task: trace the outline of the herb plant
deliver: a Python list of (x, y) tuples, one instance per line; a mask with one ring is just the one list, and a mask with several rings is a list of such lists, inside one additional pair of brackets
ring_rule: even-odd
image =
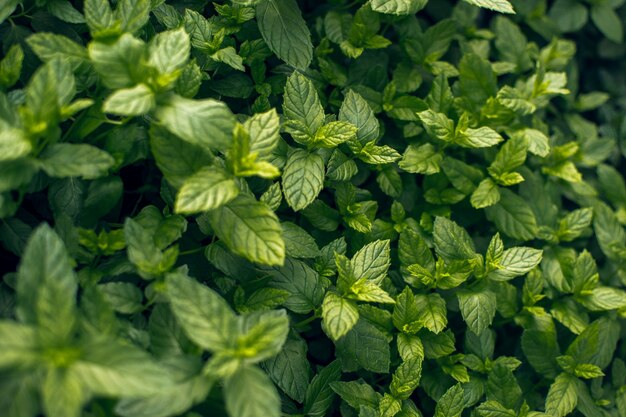
[(6, 417), (280, 417), (420, 417), (503, 417), (626, 417), (626, 97), (626, 48), (623, 44), (623, 0), (216, 0), (23, 0), (3, 0), (0, 4), (0, 262), (0, 411)]

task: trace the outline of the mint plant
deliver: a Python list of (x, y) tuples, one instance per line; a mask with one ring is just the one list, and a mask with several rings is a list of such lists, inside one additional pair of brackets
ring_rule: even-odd
[(5, 0), (0, 8), (0, 408), (7, 417), (305, 417), (503, 417), (626, 416), (626, 159), (624, 8), (621, 0), (331, 0), (319, 2), (288, 0), (84, 0)]

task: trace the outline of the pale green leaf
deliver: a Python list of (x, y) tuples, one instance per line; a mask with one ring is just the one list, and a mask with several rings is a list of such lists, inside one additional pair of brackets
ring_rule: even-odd
[(427, 295), (421, 294), (415, 295), (415, 303), (419, 312), (418, 314), (419, 320), (422, 324), (425, 327), (434, 333), (437, 334), (443, 331), (447, 325), (447, 312), (445, 300), (437, 293), (432, 293)]
[(172, 273), (167, 276), (166, 283), (166, 293), (170, 301), (172, 310), (181, 326), (190, 339), (200, 346), (210, 351), (217, 351), (233, 347), (233, 340), (237, 335), (232, 333), (236, 326), (236, 316), (226, 301), (214, 291), (182, 273)]
[(434, 416), (437, 417), (459, 417), (465, 407), (464, 389), (460, 382), (450, 388), (438, 399)]
[(161, 75), (169, 75), (180, 70), (184, 67), (188, 60), (191, 46), (189, 36), (182, 27), (176, 30), (167, 31), (158, 33), (151, 41), (149, 45), (148, 52), (149, 56), (148, 61), (151, 66), (155, 67)]
[(379, 131), (379, 123), (368, 103), (358, 94), (352, 90), (349, 90), (346, 95), (339, 111), (339, 120), (348, 122), (357, 127), (357, 131), (356, 135), (358, 140), (361, 144), (372, 142), (378, 139)]
[(269, 265), (283, 265), (285, 257), (285, 246), (279, 221), (276, 215), (263, 203), (258, 202), (251, 197), (240, 194), (237, 198), (222, 206), (210, 212), (209, 216), (211, 224), (217, 236), (235, 253), (257, 263)]
[(53, 177), (81, 177), (85, 179), (94, 179), (105, 175), (109, 169), (114, 165), (114, 159), (108, 153), (91, 145), (83, 144), (62, 143), (49, 146), (40, 156), (39, 161), (43, 170), (49, 175)]
[(515, 12), (512, 6), (508, 0), (464, 0), (467, 2), (476, 6), (486, 8), (503, 13), (509, 13), (514, 14)]
[(152, 110), (156, 104), (156, 99), (152, 90), (146, 84), (139, 84), (134, 87), (125, 89), (118, 90), (108, 97), (103, 104), (103, 111), (109, 113), (117, 115), (134, 116), (144, 115)]
[(73, 369), (53, 368), (49, 368), (44, 378), (42, 389), (42, 397), (43, 407), (47, 416), (52, 417), (81, 417), (83, 404), (87, 399), (87, 394), (80, 380)]
[(547, 413), (555, 417), (562, 417), (572, 412), (576, 406), (578, 400), (578, 396), (576, 390), (576, 378), (566, 373), (561, 373), (550, 386), (545, 402), (545, 408)]
[(300, 149), (292, 151), (288, 157), (287, 163), (284, 169), (282, 182), (284, 195), (287, 202), (294, 211), (298, 211), (307, 207), (315, 200), (322, 189), (325, 174), (324, 169), (324, 161), (319, 155)]
[(311, 138), (321, 128), (324, 122), (324, 111), (313, 83), (305, 76), (296, 71), (288, 78), (285, 86), (284, 95), (283, 111), (284, 115), (287, 119), (299, 122), (306, 128), (306, 132)]
[(231, 146), (233, 130), (235, 126), (235, 118), (229, 109), (224, 103), (212, 99), (194, 100), (172, 95), (169, 99), (159, 104), (155, 112), (155, 116), (164, 127), (187, 142), (208, 149), (226, 149)]
[(371, 4), (372, 10), (381, 13), (397, 15), (407, 15), (414, 14), (421, 9), (427, 4), (427, 0), (372, 0)]
[(244, 125), (250, 136), (250, 153), (257, 153), (259, 159), (263, 160), (270, 157), (274, 149), (277, 147), (280, 137), (279, 133), (280, 129), (280, 120), (275, 108), (263, 113), (256, 114), (246, 121)]
[(71, 266), (69, 256), (62, 240), (48, 225), (44, 224), (35, 230), (26, 245), (18, 271), (17, 290), (17, 315), (20, 321), (38, 326), (38, 337), (46, 344), (65, 343), (72, 337), (76, 320), (76, 310), (77, 278)]
[(483, 208), (489, 207), (497, 204), (500, 199), (500, 193), (499, 188), (491, 178), (484, 178), (480, 183), (473, 193), (472, 193), (470, 201), (473, 207), (478, 209)]
[(325, 297), (322, 306), (322, 316), (324, 327), (330, 338), (335, 341), (346, 335), (354, 326), (357, 322), (359, 318), (359, 314), (355, 304), (352, 301), (344, 299), (334, 292), (328, 292)]
[(398, 164), (401, 169), (407, 172), (414, 173), (419, 173), (427, 175), (438, 173), (440, 170), (440, 166), (444, 156), (436, 150), (433, 145), (427, 143), (419, 146), (409, 145), (404, 154), (402, 159)]
[(155, 394), (173, 384), (170, 373), (151, 359), (147, 353), (139, 348), (128, 343), (108, 340), (103, 342), (94, 341), (85, 345), (82, 349), (83, 353), (79, 360), (71, 367), (84, 388), (95, 395), (120, 398), (141, 397)]
[(234, 179), (229, 176), (223, 171), (217, 168), (211, 167), (207, 167), (202, 169), (184, 181), (176, 197), (174, 209), (176, 213), (191, 214), (199, 213), (215, 209), (227, 203), (235, 198), (239, 193), (239, 189)]

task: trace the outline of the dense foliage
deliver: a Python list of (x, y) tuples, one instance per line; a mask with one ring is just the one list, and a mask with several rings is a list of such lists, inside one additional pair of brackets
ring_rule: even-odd
[(0, 266), (0, 414), (7, 417), (138, 417), (421, 416), (454, 417), (626, 416), (626, 163), (626, 49), (623, 45), (623, 0), (217, 0), (84, 0), (1, 0), (0, 7)]

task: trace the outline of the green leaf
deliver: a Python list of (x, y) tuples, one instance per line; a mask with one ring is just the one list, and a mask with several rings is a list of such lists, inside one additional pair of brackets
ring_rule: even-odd
[(311, 35), (307, 25), (302, 16), (296, 0), (266, 0), (257, 6), (256, 12), (259, 29), (267, 45), (277, 56), (288, 64), (299, 70), (305, 70), (311, 63), (313, 56), (313, 46), (311, 42)]
[(121, 0), (118, 4), (115, 12), (116, 18), (121, 21), (121, 27), (124, 32), (135, 33), (145, 25), (149, 18), (150, 7), (151, 5), (149, 0)]
[(329, 337), (334, 341), (336, 341), (346, 335), (352, 329), (359, 319), (359, 314), (355, 304), (351, 301), (343, 298), (339, 295), (333, 292), (328, 292), (325, 297), (322, 306), (322, 316), (324, 327)]
[(287, 291), (290, 295), (283, 305), (287, 308), (299, 314), (306, 314), (320, 307), (324, 298), (325, 283), (320, 277), (318, 273), (302, 261), (295, 260), (287, 257), (283, 266), (278, 268), (264, 268), (263, 272), (270, 276), (269, 286)]
[(212, 167), (208, 167), (200, 170), (190, 177), (185, 180), (177, 195), (174, 208), (175, 212), (185, 214), (193, 214), (208, 211), (222, 206), (237, 197), (239, 193), (239, 189), (234, 179), (229, 177), (226, 173), (218, 169)]
[(301, 149), (297, 149), (289, 154), (286, 165), (283, 172), (283, 178), (282, 182), (284, 195), (287, 202), (294, 211), (299, 211), (310, 205), (317, 197), (320, 192), (323, 188), (324, 175), (324, 162), (321, 156)]
[(131, 314), (139, 312), (143, 309), (142, 301), (143, 299), (143, 292), (136, 286), (134, 284), (122, 282), (110, 282), (108, 283), (100, 284), (98, 287), (107, 300), (115, 311), (125, 314)]
[(287, 119), (301, 123), (306, 128), (305, 132), (311, 139), (322, 126), (324, 122), (324, 111), (313, 83), (305, 76), (296, 71), (288, 78), (285, 86), (284, 95), (283, 111), (284, 115)]
[(108, 341), (89, 343), (82, 348), (83, 353), (79, 360), (71, 367), (83, 388), (96, 395), (101, 396), (124, 398), (135, 397), (143, 397), (156, 394), (160, 391), (173, 385), (171, 376), (166, 370), (151, 359), (149, 355), (142, 350), (128, 343), (106, 340)]
[[(0, 87), (8, 88), (14, 85), (19, 79), (24, 58), (24, 52), (19, 44), (14, 44), (9, 49), (2, 60), (0, 60)], [(2, 21), (1, 10), (0, 11), (0, 22)], [(1, 107), (5, 107), (4, 103)]]
[(384, 395), (380, 402), (378, 410), (381, 417), (393, 417), (397, 415), (401, 410), (402, 405), (400, 401), (396, 397), (389, 394), (384, 394)]
[(54, 16), (63, 21), (68, 23), (77, 24), (85, 23), (84, 16), (77, 10), (73, 7), (72, 3), (68, 0), (52, 0), (47, 3), (48, 12)]
[(486, 8), (503, 13), (509, 13), (514, 14), (515, 12), (511, 4), (506, 0), (464, 0), (473, 5)]
[(113, 28), (114, 24), (114, 17), (109, 2), (106, 0), (85, 0), (84, 5), (84, 9), (85, 19), (91, 33), (94, 38), (101, 36), (109, 35), (109, 32), (117, 33), (119, 29), (119, 22), (115, 22), (117, 27)]
[(231, 146), (232, 134), (235, 124), (234, 116), (224, 103), (211, 99), (195, 100), (187, 99), (173, 94), (169, 99), (159, 104), (154, 115), (165, 128), (187, 142), (208, 149), (226, 149)]
[(139, 84), (132, 88), (122, 89), (118, 90), (106, 99), (103, 105), (103, 111), (109, 113), (117, 115), (136, 116), (142, 115), (151, 111), (156, 106), (156, 100), (153, 92), (146, 84)]
[(594, 208), (594, 217), (593, 224), (596, 238), (603, 252), (609, 259), (620, 262), (622, 258), (619, 248), (626, 248), (626, 230), (619, 222), (616, 216), (610, 207), (603, 203), (599, 203)]
[(425, 327), (434, 333), (437, 334), (443, 331), (447, 325), (448, 322), (446, 314), (447, 312), (445, 300), (437, 293), (432, 293), (428, 295), (420, 294), (415, 295), (415, 303), (417, 306), (419, 313), (419, 320), (422, 324)]
[(484, 178), (472, 194), (470, 201), (473, 207), (478, 209), (492, 206), (498, 203), (500, 199), (500, 192), (499, 188), (491, 178)]
[(424, 347), (421, 341), (417, 336), (400, 333), (397, 338), (398, 351), (403, 361), (408, 361), (414, 358), (418, 358), (423, 361), (425, 354)]
[(361, 301), (391, 304), (395, 303), (394, 299), (384, 290), (375, 283), (361, 279), (355, 283), (350, 288), (351, 294), (349, 294), (349, 298), (354, 298)]
[(0, 320), (0, 348), (4, 354), (0, 358), (0, 369), (14, 368), (21, 367), (28, 368), (32, 366), (36, 366), (40, 359), (40, 352), (38, 352), (37, 339), (37, 335), (34, 326), (20, 324), (14, 321)]
[(316, 417), (321, 417), (325, 415), (327, 410), (330, 406), (334, 398), (334, 393), (331, 387), (331, 383), (338, 380), (341, 376), (341, 361), (335, 360), (321, 370), (312, 380), (307, 389), (304, 404), (304, 412), (307, 416)]
[(9, 0), (0, 5), (0, 23), (3, 23), (5, 19), (9, 17), (13, 12), (17, 6), (20, 2), (19, 0)]
[(25, 136), (23, 131), (16, 129), (8, 129), (0, 132), (0, 161), (9, 161), (19, 159), (28, 155), (32, 149), (32, 145)]
[(390, 265), (390, 240), (378, 240), (366, 245), (356, 252), (351, 261), (351, 265), (352, 271), (356, 279), (364, 279), (379, 283), (386, 277), (387, 271)]
[(409, 15), (414, 14), (421, 9), (427, 4), (427, 0), (394, 0), (390, 1), (380, 0), (373, 0), (371, 3), (372, 10), (381, 13), (399, 15)]
[(496, 401), (486, 401), (477, 407), (476, 409), (481, 417), (516, 417), (517, 413), (514, 411), (505, 407)]
[(459, 417), (465, 407), (464, 390), (461, 384), (457, 382), (457, 384), (449, 388), (439, 399), (435, 408), (435, 417)]
[(356, 138), (357, 128), (353, 125), (351, 123), (339, 121), (331, 122), (323, 126), (315, 132), (314, 142), (317, 146), (322, 147), (333, 148), (347, 141), (351, 141)]
[(285, 257), (285, 246), (279, 221), (275, 214), (265, 204), (258, 202), (251, 197), (241, 194), (233, 200), (209, 213), (210, 222), (217, 236), (236, 254), (258, 263), (268, 265), (283, 265)]
[(502, 175), (509, 172), (523, 164), (525, 162), (528, 148), (527, 142), (521, 137), (515, 136), (510, 139), (501, 147), (494, 160), (488, 169), (489, 173), (497, 180)]
[(483, 178), (483, 174), (479, 169), (453, 158), (447, 157), (443, 160), (441, 165), (445, 174), (454, 187), (465, 194), (471, 194), (476, 189), (477, 185)]
[(232, 348), (237, 329), (236, 316), (224, 299), (214, 291), (182, 273), (172, 273), (167, 276), (166, 285), (166, 292), (175, 316), (189, 338), (200, 346), (212, 352)]
[(433, 233), (435, 246), (438, 255), (448, 261), (463, 260), (470, 260), (476, 257), (475, 247), (473, 242), (466, 230), (453, 221), (443, 217), (437, 217), (435, 220)]
[(591, 323), (571, 344), (565, 354), (572, 356), (577, 363), (587, 363), (595, 365), (603, 369), (608, 366), (615, 351), (619, 336), (618, 331), (619, 325), (616, 321), (612, 320), (607, 317), (602, 317)]
[(602, 311), (626, 308), (626, 291), (616, 288), (600, 286), (593, 289), (590, 294), (580, 295), (577, 299), (584, 307), (591, 311)]
[(105, 175), (109, 168), (113, 166), (114, 162), (113, 158), (107, 153), (93, 146), (84, 144), (55, 144), (47, 148), (41, 155), (39, 161), (43, 170), (49, 175), (55, 177), (70, 177), (79, 176), (86, 179), (94, 179)]
[(591, 6), (591, 19), (599, 30), (610, 40), (616, 43), (622, 43), (624, 35), (623, 31), (624, 31), (622, 20), (612, 7), (608, 4), (599, 4)]
[(427, 110), (418, 113), (418, 116), (429, 135), (437, 139), (447, 142), (453, 141), (455, 136), (454, 126), (454, 122), (442, 113), (435, 112), (431, 110)]
[(243, 358), (248, 364), (252, 363), (256, 363), (274, 356), (280, 351), (287, 337), (289, 330), (289, 321), (285, 309), (275, 310), (254, 312), (247, 315), (240, 321), (243, 335), (238, 338), (236, 356)]
[[(355, 371), (360, 368), (376, 373), (388, 373), (390, 362), (390, 347), (387, 338), (387, 336), (366, 320), (359, 320), (355, 326), (342, 338), (336, 342), (337, 355), (341, 360), (344, 371)], [(362, 342), (367, 339), (367, 344)]]
[(163, 128), (157, 127), (153, 125), (150, 130), (150, 148), (155, 159), (157, 166), (169, 183), (175, 187), (180, 188), (188, 178), (193, 176), (197, 172), (202, 169), (213, 164), (213, 157), (210, 152), (200, 147), (180, 139)]
[(486, 214), (488, 219), (494, 222), (498, 229), (503, 233), (513, 238), (525, 241), (533, 239), (537, 232), (537, 224), (535, 216), (532, 210), (526, 201), (517, 195), (506, 189), (500, 189), (501, 200), (494, 206), (486, 208)]
[[(183, 413), (194, 405), (204, 400), (208, 394), (213, 384), (211, 380), (202, 376), (191, 376), (185, 375), (186, 379), (167, 389), (160, 391), (158, 394), (142, 398), (130, 398), (119, 401), (115, 407), (115, 412), (124, 417), (166, 417)], [(175, 363), (173, 367), (180, 366), (179, 363)], [(189, 372), (186, 368), (185, 371)]]
[(548, 315), (549, 325), (546, 329), (526, 329), (522, 335), (521, 342), (522, 349), (531, 366), (538, 372), (543, 375), (555, 377), (557, 370), (556, 357), (560, 355), (555, 326)]
[(459, 305), (463, 318), (472, 332), (479, 335), (488, 327), (490, 326), (495, 316), (496, 310), (496, 294), (488, 290), (473, 291), (465, 290), (459, 290), (457, 294)]
[(440, 170), (440, 166), (443, 159), (443, 155), (437, 151), (432, 145), (427, 143), (419, 146), (409, 145), (403, 156), (402, 160), (398, 164), (400, 168), (407, 172), (414, 173), (419, 173), (427, 175), (438, 173)]
[(380, 400), (380, 395), (371, 386), (366, 383), (357, 381), (341, 382), (343, 381), (330, 382), (330, 386), (334, 392), (340, 396), (343, 401), (344, 401), (353, 408), (358, 410), (361, 406), (365, 406), (373, 408), (377, 408)]
[(129, 88), (144, 80), (146, 76), (142, 65), (138, 65), (142, 60), (145, 53), (145, 45), (143, 42), (129, 34), (125, 34), (112, 43), (108, 43), (97, 41), (91, 42), (88, 47), (88, 54), (91, 62), (99, 76), (103, 84), (110, 89)]
[(309, 386), (309, 382), (310, 366), (306, 356), (307, 350), (307, 343), (301, 338), (296, 339), (288, 338), (280, 351), (277, 355), (263, 363), (263, 367), (268, 373), (270, 377), (278, 387), (293, 399), (299, 403), (303, 403)]
[(590, 208), (582, 208), (580, 209), (574, 210), (565, 215), (559, 222), (558, 238), (562, 241), (571, 241), (577, 238), (586, 231), (591, 224), (593, 215), (593, 210)]
[(38, 326), (37, 336), (44, 346), (51, 346), (69, 341), (72, 337), (76, 320), (76, 309), (77, 279), (71, 266), (70, 259), (64, 244), (60, 238), (48, 225), (44, 224), (35, 230), (26, 245), (18, 271), (17, 292), (17, 315), (20, 321)]
[(506, 250), (502, 253), (502, 257), (498, 263), (498, 269), (489, 275), (490, 278), (500, 280), (508, 280), (526, 273), (530, 271), (534, 268), (541, 262), (543, 254), (542, 250), (526, 247), (516, 247)]
[(26, 40), (28, 44), (40, 60), (44, 61), (48, 61), (56, 58), (68, 60), (74, 68), (88, 59), (87, 51), (83, 46), (78, 44), (65, 36), (52, 33), (35, 33)]
[(314, 258), (320, 255), (319, 249), (313, 237), (306, 232), (305, 230), (291, 222), (283, 222), (281, 225), (283, 232), (283, 238), (285, 242), (286, 255), (296, 258)]
[(364, 162), (374, 165), (380, 165), (389, 164), (394, 162), (401, 158), (401, 155), (394, 149), (386, 145), (380, 146), (375, 145), (374, 142), (370, 142), (363, 147), (356, 155)]
[(522, 390), (513, 374), (513, 370), (509, 368), (506, 364), (496, 362), (494, 365), (492, 370), (489, 372), (487, 384), (487, 400), (495, 400), (508, 408), (517, 408), (522, 397)]
[(546, 399), (545, 404), (546, 413), (556, 417), (562, 417), (572, 412), (576, 406), (578, 401), (578, 397), (576, 389), (576, 379), (572, 376), (565, 373), (561, 373), (550, 386)]
[(542, 132), (538, 130), (534, 129), (523, 129), (523, 130), (516, 132), (513, 137), (521, 137), (527, 143), (529, 152), (530, 152), (541, 157), (545, 157), (549, 155), (550, 149), (549, 138)]
[(359, 142), (364, 144), (375, 141), (379, 135), (379, 123), (368, 103), (358, 94), (352, 90), (348, 90), (339, 111), (339, 120), (348, 122), (357, 127), (356, 137)]
[(335, 149), (327, 164), (326, 177), (329, 179), (336, 181), (346, 181), (352, 178), (358, 173), (358, 168), (355, 162), (338, 149)]
[(54, 417), (80, 417), (83, 405), (86, 399), (86, 394), (81, 383), (73, 369), (51, 368), (46, 373), (42, 388), (42, 397), (43, 407), (47, 416)]
[(276, 389), (266, 374), (256, 367), (244, 367), (226, 381), (224, 389), (224, 398), (227, 410), (230, 416), (235, 417), (255, 417), (259, 416), (276, 417), (280, 417), (280, 398)]
[(280, 138), (279, 132), (280, 130), (280, 120), (275, 108), (263, 113), (256, 114), (246, 121), (244, 125), (250, 136), (250, 153), (257, 153), (259, 159), (263, 160), (270, 157), (277, 146)]
[(469, 128), (461, 131), (454, 138), (454, 142), (461, 146), (469, 148), (484, 148), (493, 146), (503, 141), (503, 137), (490, 127), (480, 127), (476, 129)]
[(182, 27), (176, 30), (162, 32), (157, 34), (151, 41), (148, 50), (149, 57), (147, 62), (152, 66), (162, 75), (168, 75), (180, 70), (184, 67), (188, 60), (191, 46), (189, 36)]
[[(463, 55), (459, 65), (460, 79), (460, 90), (466, 100), (475, 108), (484, 104), (488, 98), (496, 96), (497, 92), (497, 80), (489, 62), (473, 52)], [(483, 0), (470, 0), (477, 2), (483, 2)], [(502, 2), (510, 6), (507, 1), (502, 0)]]
[(402, 332), (412, 334), (417, 332), (423, 325), (421, 313), (412, 290), (407, 286), (397, 297), (393, 312), (392, 320), (395, 327)]
[(408, 399), (419, 384), (422, 371), (422, 358), (413, 358), (403, 362), (395, 371), (392, 377), (392, 381), (390, 385), (390, 390), (393, 396), (402, 400)]

